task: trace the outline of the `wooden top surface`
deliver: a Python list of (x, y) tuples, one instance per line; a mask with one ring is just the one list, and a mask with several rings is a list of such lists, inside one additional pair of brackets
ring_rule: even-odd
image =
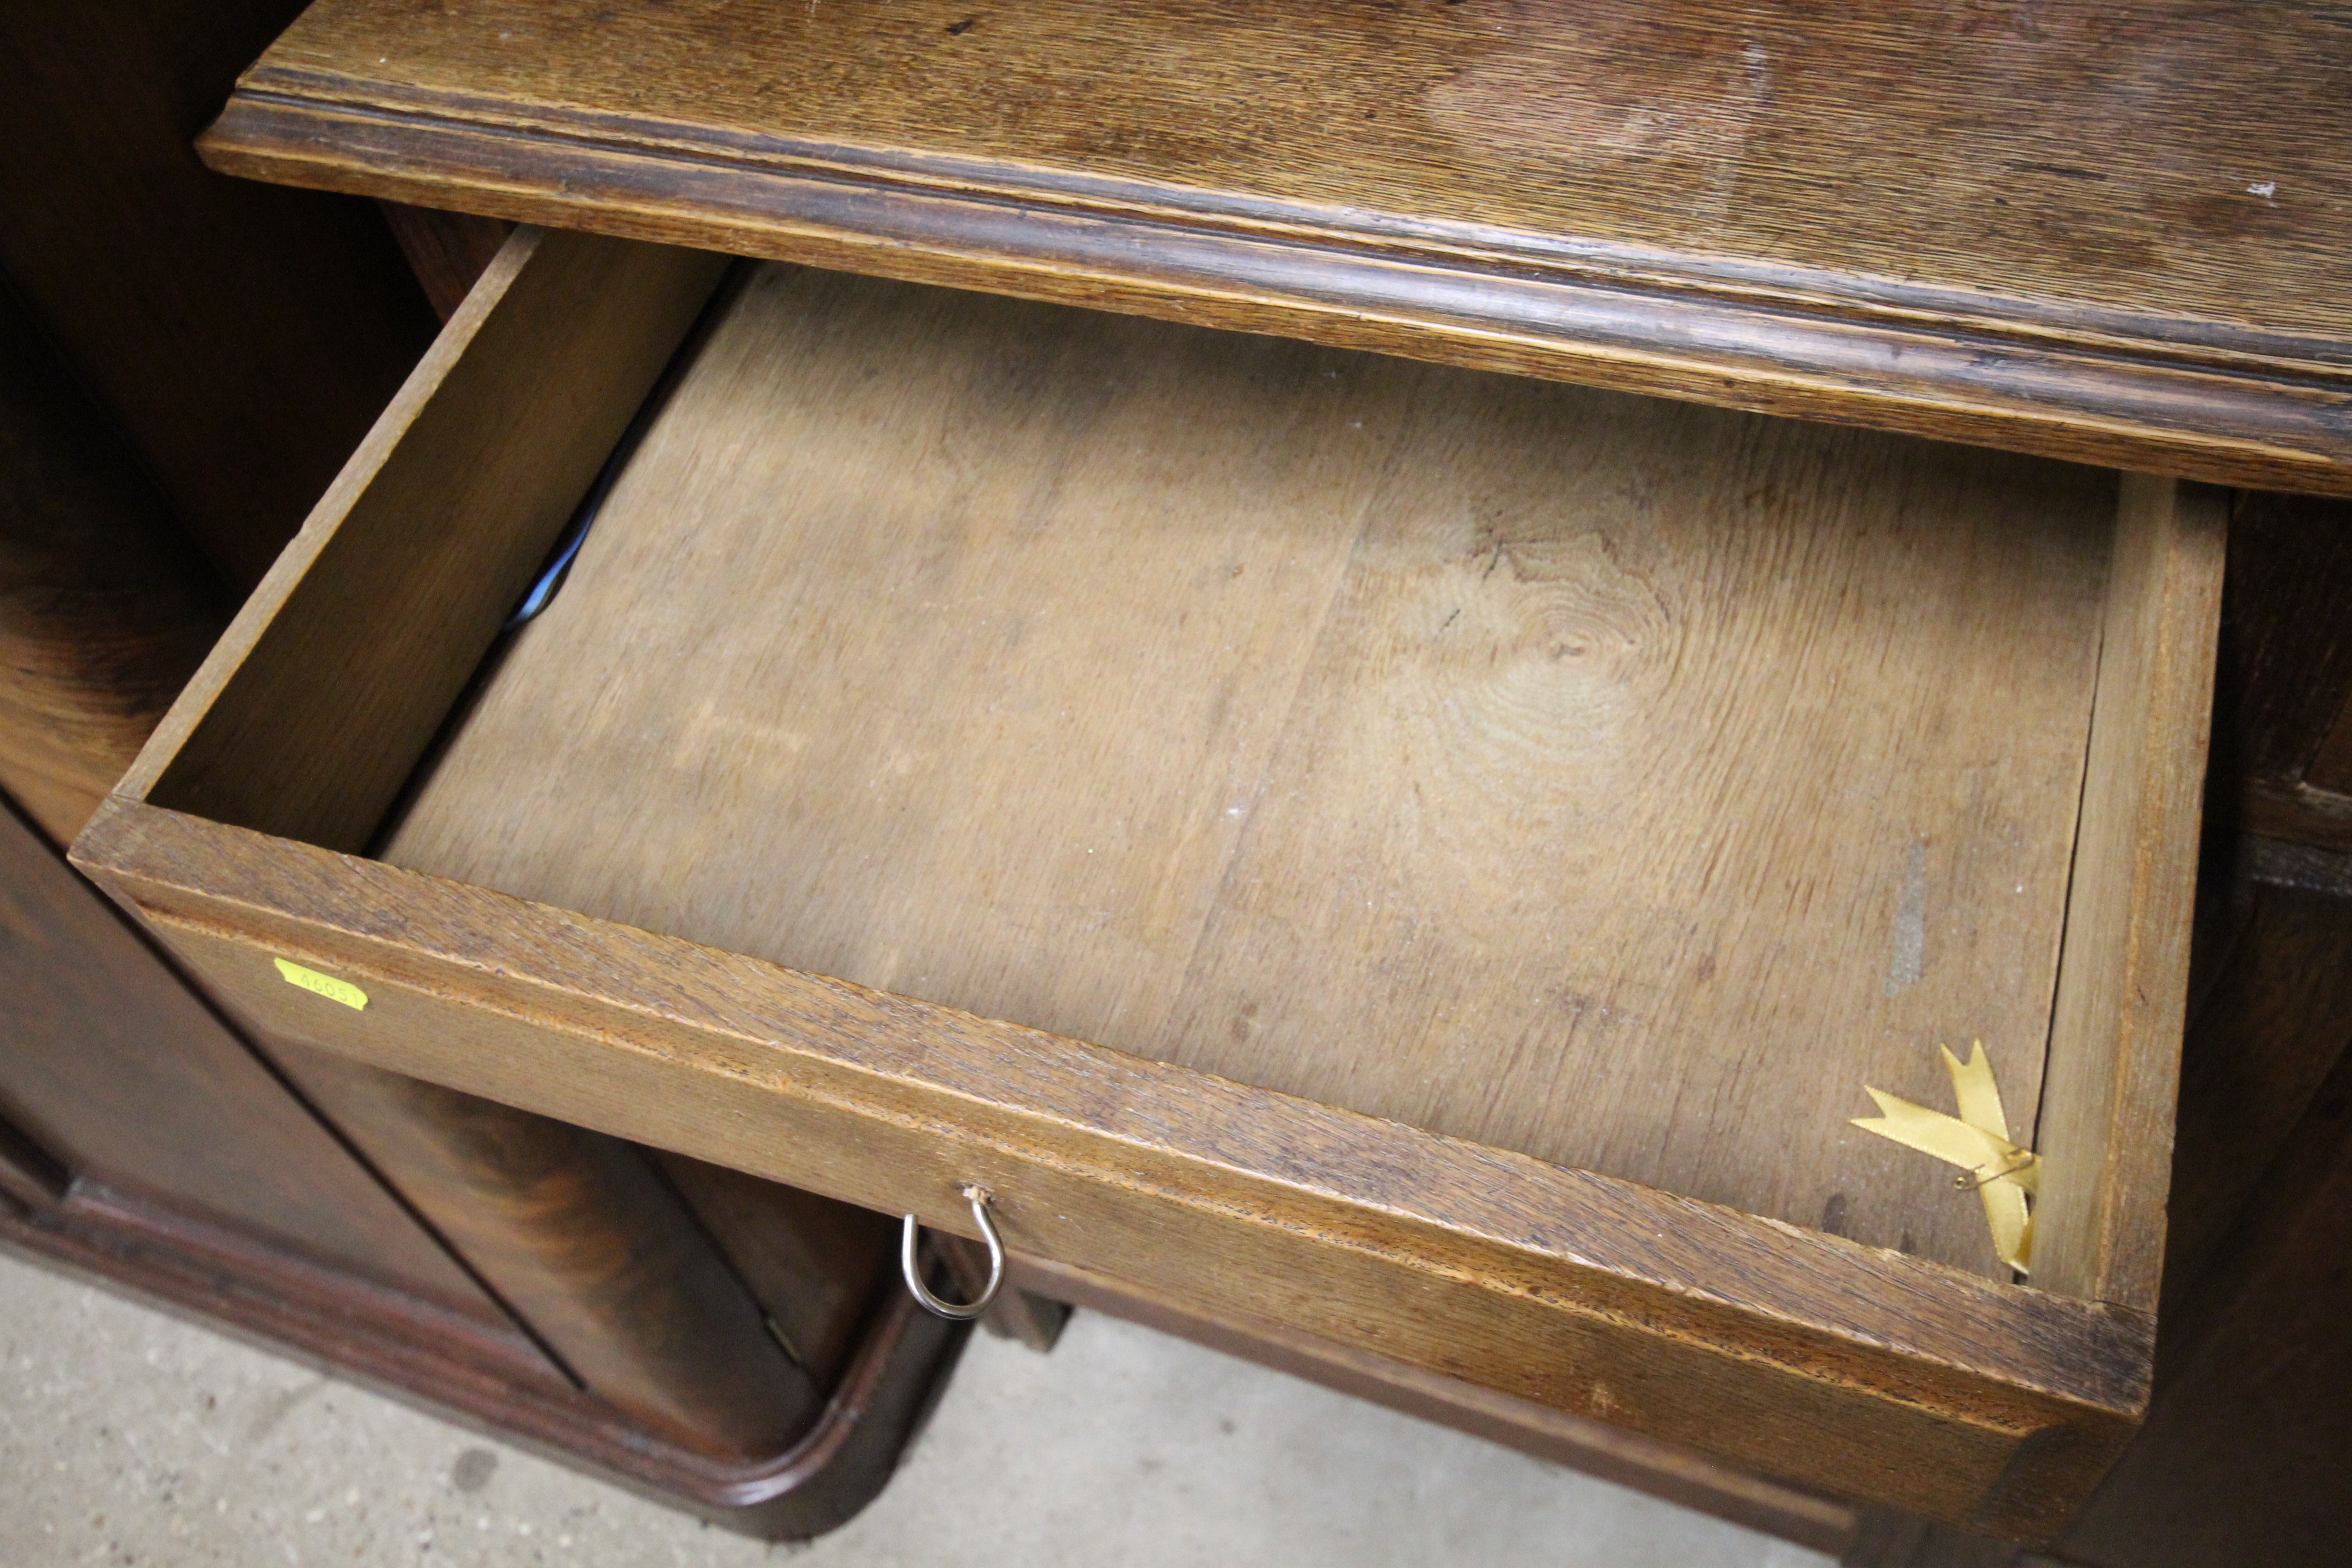
[(1980, 1212), (1938, 1165), (1845, 1125), (1870, 1109), (1862, 1084), (1943, 1104), (1933, 1045), (1983, 1037), (2020, 1111), (2035, 1104), (2085, 745), (2115, 495), (2110, 476), (2033, 459), (966, 293), (768, 266), (735, 304), (614, 492), (562, 595), (518, 640), (383, 854), (390, 861), (539, 900), (1992, 1272)]
[(2207, 478), (2317, 489), (2352, 489), (2352, 19), (2327, 7), (1895, 3), (1834, 15), (1815, 5), (1627, 0), (1413, 0), (1381, 6), (1235, 7), (1193, 0), (757, 4), (713, 0), (320, 0), (248, 77), (206, 147), (219, 167), (508, 216), (1164, 315)]

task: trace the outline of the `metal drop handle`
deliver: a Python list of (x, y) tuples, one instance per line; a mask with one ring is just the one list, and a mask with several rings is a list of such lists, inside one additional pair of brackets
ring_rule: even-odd
[(992, 1197), (987, 1188), (965, 1182), (958, 1189), (967, 1199), (989, 1252), (991, 1268), (987, 1285), (976, 1301), (960, 1305), (942, 1301), (924, 1285), (917, 1258), (919, 1226), (917, 1216), (909, 1212), (903, 1218), (901, 1251), (902, 1274), (908, 1289), (919, 1304), (940, 1318), (956, 1321), (968, 1321), (981, 1317), (991, 1306), (1003, 1279), (1005, 1258), (1001, 1240), (986, 1209)]

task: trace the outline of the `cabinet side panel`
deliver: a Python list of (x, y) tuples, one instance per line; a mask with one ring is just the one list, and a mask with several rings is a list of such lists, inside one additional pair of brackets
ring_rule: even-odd
[(638, 1150), (619, 1140), (445, 1088), (316, 1052), (264, 1034), (261, 1041), (299, 1084), (343, 1119), (353, 1138), (588, 1388), (677, 1444), (725, 1458), (760, 1458), (782, 1450), (808, 1428), (823, 1402), (818, 1389), (772, 1342), (755, 1302), (701, 1228)]
[[(2352, 1274), (2343, 1261), (2352, 1253), (2352, 1054), (2343, 1050), (2352, 1026), (2344, 1014), (2303, 1016), (2289, 994), (2272, 999), (2270, 1013), (2312, 1055), (2337, 1058), (2213, 1251), (2204, 1273), (2168, 1302), (2166, 1367), (2143, 1431), (2062, 1542), (2066, 1560), (2107, 1568), (2195, 1568), (2212, 1563), (2261, 1563), (2265, 1568), (2319, 1568), (2342, 1562), (2352, 1522), (2352, 1493), (2342, 1482), (2352, 1438)], [(2336, 964), (2352, 946), (2352, 900), (2337, 900), (2332, 913)]]
[(448, 1306), (504, 1330), (507, 1319), (437, 1246), (124, 924), (121, 917), (66, 868), (33, 830), (0, 803), (0, 998), (5, 998), (5, 1047), (0, 1049), (0, 1115), (74, 1176), (150, 1196), (245, 1235)]
[(239, 595), (253, 587), (432, 339), (433, 320), (383, 225), (362, 202), (221, 177), (201, 164), (192, 144), (245, 67), (303, 7), (302, 0), (122, 0), (105, 5), (41, 5), (0, 7), (0, 265), (162, 494), (162, 499)]
[(58, 842), (68, 842), (113, 785), (227, 620), (232, 604), (211, 567), (179, 528), (132, 454), (11, 296), (0, 279), (0, 785)]

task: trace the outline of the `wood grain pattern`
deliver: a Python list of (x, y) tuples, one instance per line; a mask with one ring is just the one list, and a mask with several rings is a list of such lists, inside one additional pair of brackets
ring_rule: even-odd
[[(535, 231), (520, 233), (417, 368), (157, 730), (125, 785), (220, 818), (334, 847), (357, 848), (373, 829), (722, 269), (718, 258)], [(322, 666), (318, 650), (332, 643), (342, 652)]]
[(535, 1357), (503, 1312), (251, 1053), (99, 893), (73, 874), (39, 834), (0, 800), (0, 1113), (70, 1176), (159, 1201), (259, 1239), (261, 1244), (441, 1305)]
[(2036, 1149), (2044, 1160), (2034, 1239), (2034, 1281), (2042, 1288), (2152, 1310), (2158, 1298), (2164, 1242), (2163, 1199), (2168, 1182), (2196, 882), (2198, 836), (2227, 529), (2227, 494), (2138, 476), (2125, 477), (2098, 674), (2098, 704), (2091, 737)]
[[(1284, 809), (1423, 878), (1470, 926), (1575, 884), (1543, 879), (1580, 816), (1623, 807), (1601, 868), (1686, 854), (1691, 823), (1767, 825), (1755, 862), (1727, 853), (1697, 911), (1794, 910), (1770, 869), (1850, 864), (1820, 816), (1881, 837), (1822, 928), (1868, 932), (1820, 984), (1894, 1010), (1941, 985), (1949, 942), (1990, 942), (1978, 993), (2041, 964), (2032, 1029), (2043, 1030), (2084, 757), (2105, 840), (2151, 871), (2121, 896), (2159, 898), (2186, 833), (2163, 764), (2197, 668), (2193, 609), (2219, 559), (2153, 481), (2118, 527), (2110, 477), (1876, 436), (1802, 428), (1555, 387), (869, 281), (810, 279), (842, 312), (772, 319), (798, 379), (722, 332), (663, 420), (696, 440), (651, 440), (614, 499), (669, 523), (635, 597), (716, 580), (735, 600), (638, 635), (640, 661), (687, 670), (667, 710), (627, 700), (632, 669), (585, 658), (568, 676), (614, 699), (522, 759), (509, 791), (541, 795), (604, 727), (656, 731), (644, 778), (706, 773), (716, 815), (812, 791), (909, 873), (975, 862), (1099, 959), (1064, 973), (1019, 926), (988, 984), (1101, 999), (1121, 975), (1196, 977), (1111, 922), (1075, 931), (1066, 891), (1139, 837), (1178, 847), (1172, 882), (1243, 910), (1263, 891), (1217, 866), (1269, 848), (1260, 874), (1320, 885)], [(375, 468), (434, 499), (470, 481), (425, 477), (436, 418), (493, 416), (481, 387), (538, 388), (591, 342), (709, 286), (682, 261), (615, 241), (525, 235), (448, 331), (430, 384), (386, 419), (271, 594), (226, 645), (77, 848), (78, 859), (273, 1033), (465, 1091), (961, 1233), (960, 1180), (991, 1185), (1012, 1245), (1228, 1321), (1269, 1321), (1440, 1373), (1841, 1492), (2025, 1539), (2054, 1531), (2112, 1458), (2144, 1406), (2153, 1321), (2143, 1309), (2031, 1288), (1203, 1070), (808, 973), (279, 837), (325, 825), (360, 837), (350, 788), (378, 799), (431, 739), (383, 630), (487, 647), (510, 598), (478, 592), (413, 624), (337, 616), (419, 569), (458, 582), (521, 556), (492, 501), (399, 542), (381, 518), (356, 528)], [(875, 798), (916, 786), (962, 810), (940, 765), (1034, 746), (1038, 764), (961, 773), (1011, 824), (1041, 795), (1112, 829), (1021, 861), (979, 830), (950, 838), (891, 818)], [(757, 814), (633, 890), (673, 931), (740, 909), (683, 883), (774, 839)], [(1976, 875), (2012, 855), (2052, 907), (2038, 922), (1974, 894), (1937, 926), (1938, 855), (1972, 843)], [(1419, 840), (1339, 801), (1392, 807), (1412, 762), (1471, 804)], [(1340, 956), (1399, 992), (1430, 976), (1379, 956), (1394, 930), (1328, 900)], [(835, 710), (808, 741), (712, 721), (758, 692)], [(839, 854), (828, 881), (786, 863), (774, 914), (876, 880), (875, 864)], [(534, 393), (508, 415), (513, 442), (571, 443), (577, 403)], [(2127, 1027), (2107, 1037), (2126, 1087), (2168, 1075), (2173, 1041)], [(1979, 839), (2015, 758), (2049, 762), (2014, 832)], [(1643, 719), (1671, 710), (1699, 728), (1698, 761), (1611, 779), (1608, 763), (1685, 756)], [(278, 954), (361, 984), (372, 1002), (357, 1012), (284, 984)], [(505, 659), (595, 604), (624, 623), (635, 604), (575, 582)], [(582, 816), (628, 839), (676, 816), (624, 790)], [(2131, 1152), (2073, 1204), (2160, 1204)], [(1935, 804), (1949, 842), (1869, 826), (1910, 793)], [(761, 385), (788, 415), (697, 446)], [(289, 674), (354, 656), (351, 710)], [(499, 340), (496, 297), (569, 300)], [(2133, 961), (2151, 996), (2180, 983), (2154, 940)], [(766, 488), (736, 513), (703, 505), (730, 472)], [(741, 298), (742, 321), (794, 297), (782, 271)], [(898, 741), (865, 779), (836, 763), (872, 734)], [(881, 911), (913, 933), (970, 916), (919, 905)], [(989, 679), (1027, 670), (1051, 679), (986, 710)], [(1640, 816), (1643, 789), (1724, 807)], [(1708, 768), (1711, 751), (1779, 763), (1736, 780)], [(1344, 1071), (1392, 1058), (1340, 1043), (1319, 1059)], [(1448, 663), (1448, 624), (1492, 653)], [(631, 534), (599, 530), (591, 552), (625, 561)], [(911, 952), (887, 983), (915, 988), (927, 953)], [(422, 656), (428, 682), (455, 684), (437, 645)], [(2107, 924), (2162, 937), (2160, 913)], [(304, 767), (273, 780), (281, 743)]]
[(1847, 1127), (1865, 1081), (1925, 1100), (1937, 1093), (1935, 1042), (1988, 1039), (2009, 1083), (2038, 1080), (2089, 705), (2113, 489), (2108, 476), (1959, 450), (1147, 322), (778, 268), (762, 272), (713, 339), (609, 502), (560, 600), (515, 643), (383, 852), (391, 862), (1758, 1213), (1998, 1272), (1979, 1215), (1937, 1165)]
[[(6, 1000), (0, 1083), (0, 1135), (16, 1121), (33, 1135), (16, 1160), (0, 1137), (0, 1198), (21, 1189), (23, 1220), (0, 1211), (0, 1243), (125, 1284), (373, 1383), (676, 1505), (695, 1507), (732, 1528), (773, 1535), (812, 1534), (842, 1522), (879, 1489), (958, 1340), (948, 1325), (914, 1321), (868, 1295), (824, 1327), (836, 1337), (821, 1408), (782, 1398), (753, 1357), (774, 1352), (755, 1316), (730, 1345), (723, 1299), (693, 1267), (699, 1233), (671, 1200), (635, 1237), (609, 1202), (589, 1215), (516, 1214), (479, 1193), (453, 1210), (448, 1184), (423, 1192), (414, 1161), (393, 1173), (464, 1246), (468, 1264), (495, 1270), (516, 1300), (514, 1265), (531, 1244), (572, 1268), (568, 1297), (530, 1299), (534, 1327), (553, 1331), (602, 1389), (583, 1393), (401, 1204), (29, 828), (0, 805), (0, 993)], [(464, 1124), (421, 1105), (369, 1107), (345, 1093), (332, 1102), (379, 1156), (464, 1128), (494, 1134), (508, 1163), (548, 1154), (551, 1139), (603, 1140), (492, 1107)], [(663, 1351), (721, 1384), (688, 1407), (691, 1428), (648, 1418), (613, 1373), (619, 1360), (659, 1361)], [(732, 1432), (774, 1438), (751, 1455), (713, 1453), (711, 1402), (736, 1405)], [(542, 1188), (613, 1195), (590, 1172), (542, 1171)], [(677, 1409), (680, 1367), (654, 1365), (667, 1407)], [(371, 1069), (319, 1057), (345, 1079)], [(630, 1286), (643, 1318), (617, 1312)]]
[(0, 785), (59, 844), (68, 843), (121, 775), (227, 621), (232, 604), (213, 569), (177, 526), (132, 455), (45, 343), (0, 280)]
[[(2028, 1538), (2057, 1528), (2129, 1432), (2142, 1400), (2152, 1323), (2146, 1314), (1999, 1284), (1955, 1269), (1158, 1063), (554, 910), (494, 893), (117, 799), (79, 840), (80, 860), (272, 1031), (482, 1095), (962, 1233), (955, 1182), (976, 1179), (997, 1192), (1007, 1242), (1037, 1258), (1076, 1262), (1214, 1314), (1265, 1319), (1743, 1462), (1777, 1454), (1796, 1480)], [(270, 965), (281, 953), (362, 984), (372, 1002), (357, 1012), (287, 986)]]
[[(120, 932), (113, 942), (51, 910), (68, 928), (27, 947), (68, 973), (12, 974), (10, 1060), (0, 1073), (0, 1100), (22, 1104), (100, 1180), (134, 1179), (153, 1196), (246, 1222), (276, 1222), (275, 1244), (336, 1243), (345, 1266), (416, 1276), (477, 1311), (546, 1375), (545, 1348), (591, 1390), (679, 1447), (771, 1458), (813, 1426), (824, 1394), (776, 1348), (750, 1294), (642, 1155), (608, 1139), (337, 1059), (282, 1049), (276, 1061), (375, 1168), (359, 1165), (197, 1001), (173, 996), (178, 983)], [(7, 301), (0, 300), (0, 438), (9, 494), (0, 510), (0, 635), (10, 656), (0, 689), (0, 782), (32, 785), (57, 837), (68, 839), (120, 775), (228, 618), (228, 598), (138, 469)], [(853, 1348), (871, 1296), (872, 1269), (848, 1281), (853, 1299), (818, 1315), (830, 1377)], [(79, 956), (98, 973), (72, 979), (75, 942), (98, 944)], [(415, 1224), (400, 1202), (424, 1214), (434, 1231)], [(5, 922), (29, 938), (30, 917)]]
[(509, 1320), (490, 1319), (378, 1274), (358, 1273), (229, 1219), (85, 1176), (58, 1203), (16, 1224), (0, 1214), (0, 1249), (86, 1274), (201, 1317), (214, 1331), (258, 1336), (277, 1353), (334, 1365), (370, 1382), (397, 1381), (407, 1397), (422, 1395), (478, 1421), (499, 1408), (569, 1405), (575, 1420), (588, 1406), (604, 1429), (586, 1445), (608, 1452), (625, 1418), (583, 1395)]
[(733, 1460), (765, 1458), (787, 1448), (815, 1422), (824, 1391), (771, 1340), (758, 1306), (724, 1258), (639, 1151), (618, 1140), (428, 1083), (274, 1039), (264, 1042), (297, 1083), (343, 1112), (352, 1139), (587, 1390), (679, 1447)]
[(0, 15), (0, 268), (141, 459), (179, 523), (200, 543), (236, 596), (251, 589), (431, 340), (433, 320), (382, 223), (367, 204), (220, 177), (198, 162), (192, 142), (219, 109), (239, 71), (301, 8), (300, 0), (116, 0), (104, 5), (13, 5)]
[(428, 205), (1153, 314), (2230, 481), (2352, 489), (2352, 316), (2347, 315), (2352, 105), (2344, 23), (2326, 10), (2221, 11), (2179, 0), (2132, 7), (1905, 5), (1834, 17), (1805, 5), (1485, 0), (1260, 15), (1186, 0), (1106, 7), (1068, 0), (982, 12), (948, 0), (759, 6), (521, 0), (430, 8), (398, 0), (329, 0), (313, 7), (247, 78), (204, 146), (215, 168)]

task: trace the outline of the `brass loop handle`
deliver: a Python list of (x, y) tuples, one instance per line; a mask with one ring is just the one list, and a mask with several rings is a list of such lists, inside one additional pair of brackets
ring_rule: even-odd
[(958, 1188), (967, 1199), (989, 1252), (991, 1268), (987, 1285), (976, 1300), (960, 1305), (940, 1300), (924, 1285), (917, 1258), (919, 1226), (917, 1216), (910, 1213), (904, 1215), (901, 1247), (902, 1274), (908, 1289), (919, 1304), (941, 1319), (965, 1322), (981, 1317), (991, 1306), (1003, 1279), (1005, 1258), (1002, 1242), (986, 1209), (992, 1196), (986, 1188), (967, 1182)]

